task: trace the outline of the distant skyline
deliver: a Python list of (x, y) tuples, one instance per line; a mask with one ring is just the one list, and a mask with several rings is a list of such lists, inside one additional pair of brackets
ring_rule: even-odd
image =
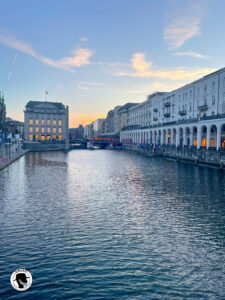
[(105, 117), (108, 111), (118, 105), (122, 105), (128, 102), (140, 102), (145, 100), (146, 96), (156, 91), (170, 91), (216, 70), (225, 67), (225, 43), (224, 39), (225, 27), (224, 13), (225, 9), (225, 0), (167, 0), (152, 1), (148, 0), (75, 0), (60, 1), (56, 0), (36, 1), (23, 0), (17, 1), (1, 1), (0, 46), (1, 67), (0, 76), (0, 87), (4, 92), (7, 108), (7, 116), (19, 120), (23, 120), (23, 110), (28, 100), (45, 101), (45, 90), (49, 92), (48, 101), (58, 101), (70, 106), (70, 127), (75, 127), (81, 124), (85, 125), (98, 118)]

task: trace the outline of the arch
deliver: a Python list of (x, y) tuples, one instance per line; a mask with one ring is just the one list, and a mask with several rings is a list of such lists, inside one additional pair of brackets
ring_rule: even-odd
[(207, 129), (206, 125), (202, 125), (200, 129), (200, 135), (201, 147), (205, 148), (207, 144)]
[(182, 148), (184, 143), (183, 140), (184, 138), (183, 129), (184, 128), (180, 127), (178, 133), (179, 131), (179, 144)]
[(191, 130), (192, 133), (192, 137), (191, 146), (197, 147), (197, 132), (198, 130), (196, 126), (193, 126)]
[(172, 144), (175, 145), (176, 145), (176, 137), (177, 131), (176, 133), (176, 128), (173, 128), (172, 131)]
[(171, 144), (171, 136), (172, 132), (171, 134), (171, 129), (167, 129), (167, 144)]
[(209, 146), (212, 150), (213, 149), (217, 146), (217, 125), (213, 124), (209, 126)]
[(191, 131), (189, 127), (186, 127), (185, 130), (185, 136), (184, 145), (188, 146), (189, 147), (191, 142), (190, 139)]
[(158, 145), (162, 144), (161, 143), (161, 130), (159, 128), (158, 133)]
[(154, 143), (153, 142), (153, 134), (151, 130), (150, 132), (150, 144)]
[(166, 129), (163, 129), (162, 131), (163, 141), (163, 145), (167, 144), (166, 143)]
[(220, 147), (224, 149), (225, 149), (225, 123), (221, 125), (221, 132), (220, 130), (221, 136)]

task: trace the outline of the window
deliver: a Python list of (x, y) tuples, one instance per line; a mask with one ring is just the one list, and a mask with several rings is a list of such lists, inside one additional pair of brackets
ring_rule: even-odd
[(39, 139), (39, 135), (35, 135), (35, 140), (37, 141)]
[(39, 120), (37, 120), (35, 122), (37, 126), (39, 124)]
[(43, 126), (41, 129), (42, 134), (43, 133), (45, 132), (45, 128)]
[(53, 128), (53, 133), (56, 133), (56, 128)]
[(31, 119), (30, 118), (29, 124), (32, 125), (33, 124), (33, 120)]
[(41, 137), (42, 142), (44, 139), (45, 141), (45, 136), (43, 134)]
[(56, 120), (53, 120), (53, 125), (56, 125)]
[(190, 98), (192, 98), (192, 90), (190, 90)]
[(30, 132), (33, 132), (33, 127), (30, 127)]
[(47, 125), (50, 125), (50, 120), (47, 120)]
[(62, 129), (60, 127), (58, 130), (59, 133), (62, 133)]
[(52, 138), (54, 140), (56, 140), (56, 135), (53, 135)]
[(32, 140), (33, 142), (33, 135), (32, 134), (29, 136), (31, 142)]
[(197, 91), (197, 95), (199, 98), (200, 92), (200, 88), (198, 86)]
[(36, 132), (38, 133), (39, 132), (39, 128), (37, 126), (36, 128)]
[(215, 81), (213, 81), (212, 84), (212, 89), (214, 92), (215, 88)]
[(62, 126), (62, 120), (59, 120), (58, 123), (59, 126)]
[(50, 133), (50, 128), (47, 128), (47, 132)]
[(207, 85), (205, 85), (204, 87), (204, 91), (206, 94), (207, 90)]
[(62, 138), (61, 134), (60, 136), (59, 134), (58, 139), (61, 140)]
[(189, 110), (192, 111), (192, 106), (190, 102), (189, 105)]
[(215, 105), (215, 96), (212, 96), (212, 105)]
[(41, 123), (43, 126), (45, 124), (45, 120), (42, 120)]
[(204, 105), (207, 105), (207, 98), (205, 96), (204, 101)]

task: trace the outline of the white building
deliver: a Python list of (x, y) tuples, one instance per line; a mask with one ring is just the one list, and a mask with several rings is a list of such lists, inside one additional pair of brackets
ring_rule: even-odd
[(225, 148), (225, 67), (194, 82), (168, 93), (155, 93), (149, 96), (147, 100), (134, 107), (129, 110), (128, 123), (128, 127), (120, 133), (120, 138), (123, 143), (133, 143), (137, 144), (149, 143), (155, 146), (160, 145), (171, 145), (178, 146), (214, 148), (216, 149)]
[(93, 137), (95, 137), (99, 135), (100, 133), (101, 135), (101, 128), (102, 122), (106, 119), (102, 118), (100, 118), (96, 120), (93, 122)]

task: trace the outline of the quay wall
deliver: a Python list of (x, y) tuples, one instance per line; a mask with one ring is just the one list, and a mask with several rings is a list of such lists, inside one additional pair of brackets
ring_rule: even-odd
[(28, 150), (24, 150), (23, 152), (17, 155), (10, 159), (9, 159), (5, 162), (1, 164), (0, 165), (0, 170), (1, 170), (8, 166), (20, 158), (28, 152), (30, 151)]
[(210, 166), (214, 166), (225, 169), (225, 151), (219, 151), (203, 149), (199, 149), (193, 148), (194, 149), (187, 148), (166, 146), (155, 147), (155, 148), (148, 145), (140, 145), (125, 143), (127, 144), (123, 144), (123, 150), (130, 151), (134, 151), (148, 157), (159, 157), (167, 159), (172, 159), (178, 161), (183, 161), (195, 164)]
[(31, 151), (36, 151), (40, 152), (45, 151), (59, 151), (68, 150), (65, 144), (66, 143), (48, 143), (30, 142), (24, 142), (23, 147), (25, 149), (27, 149)]

